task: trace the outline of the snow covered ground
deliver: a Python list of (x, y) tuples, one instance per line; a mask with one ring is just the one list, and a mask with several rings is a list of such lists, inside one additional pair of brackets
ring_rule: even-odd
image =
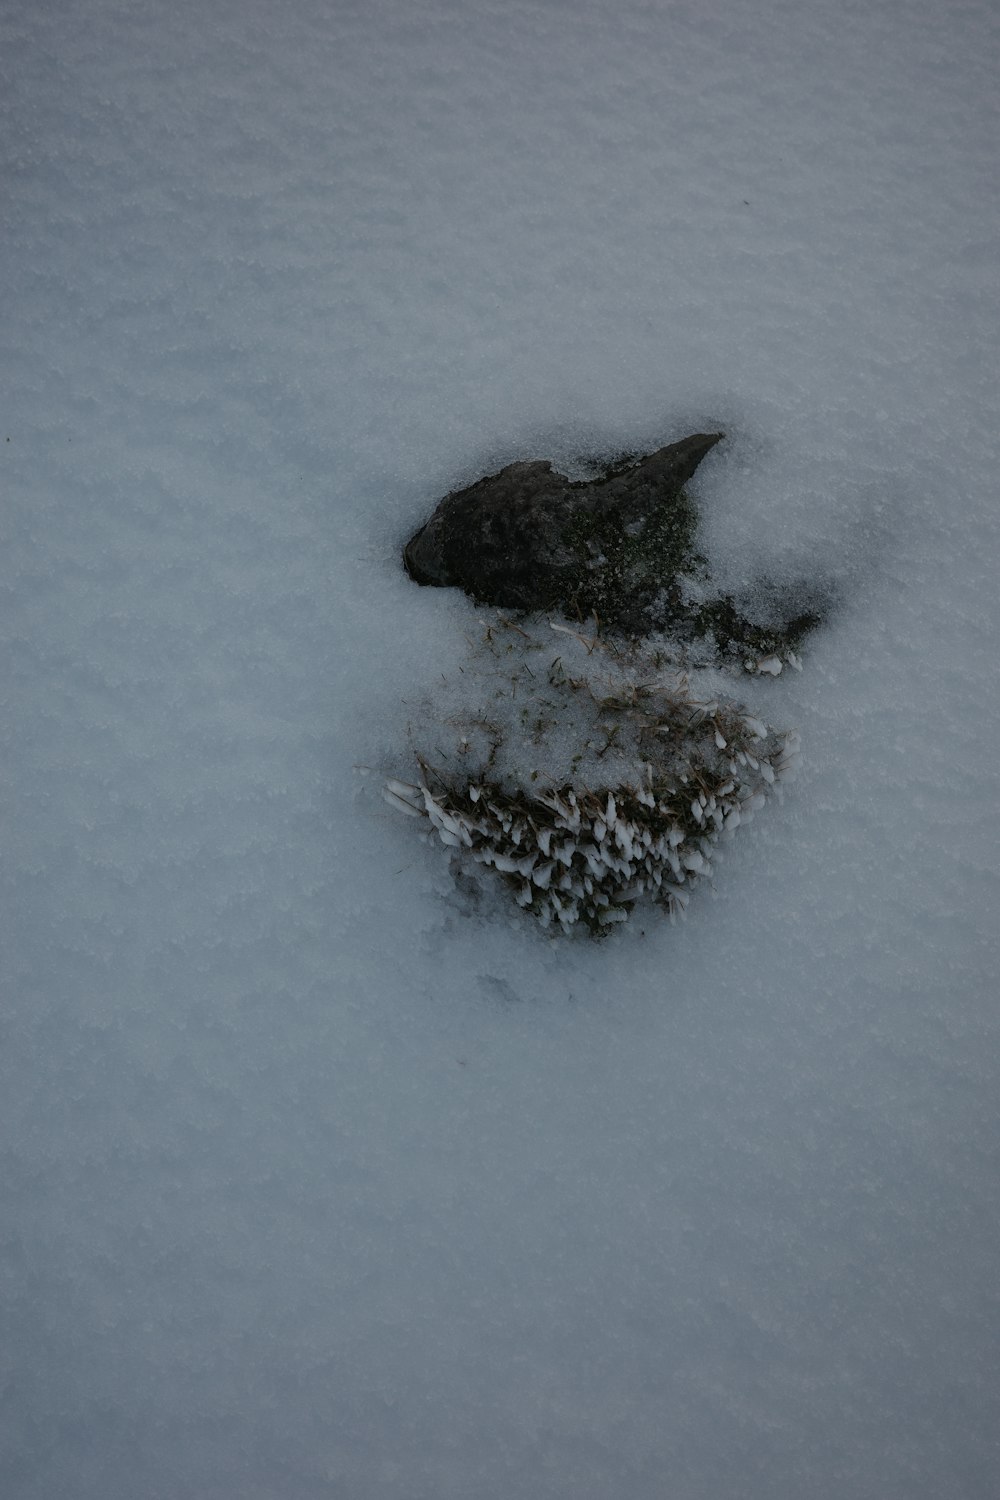
[[(999, 1493), (998, 835), (998, 12), (987, 0), (170, 0), (3, 0), (0, 54), (4, 310), (2, 464), (2, 941), (0, 945), (0, 1493), (8, 1500), (468, 1500), (939, 1500)], [(696, 482), (715, 566), (737, 582), (762, 570), (832, 579), (843, 602), (795, 674), (759, 686), (770, 721), (802, 730), (804, 771), (788, 797), (734, 841), (683, 927), (634, 922), (599, 947), (464, 913), (442, 862), (357, 768), (397, 764), (413, 704), (460, 661), (478, 612), (463, 596), (413, 586), (397, 550), (444, 492), (512, 459), (647, 447), (717, 425), (729, 433)]]

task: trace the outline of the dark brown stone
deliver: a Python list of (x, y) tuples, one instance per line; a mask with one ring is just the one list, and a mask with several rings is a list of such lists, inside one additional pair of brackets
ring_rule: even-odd
[(670, 610), (668, 597), (678, 572), (695, 557), (691, 549), (696, 517), (682, 490), (704, 457), (724, 434), (695, 434), (593, 481), (573, 482), (545, 461), (519, 462), (446, 497), (403, 550), (409, 575), (420, 584), (459, 587), (478, 601), (516, 609), (560, 608), (571, 614), (597, 609), (607, 621), (633, 629), (648, 628)]
[(599, 624), (635, 638), (662, 631), (683, 642), (700, 641), (709, 653), (749, 663), (776, 654), (786, 658), (821, 620), (822, 593), (805, 585), (782, 590), (783, 600), (767, 623), (753, 621), (751, 601), (712, 591), (707, 562), (696, 550), (697, 510), (683, 488), (723, 433), (695, 434), (644, 457), (622, 462), (591, 481), (572, 481), (545, 461), (519, 462), (447, 496), (404, 548), (404, 563), (411, 577), (420, 584), (460, 588), (479, 602), (524, 611), (557, 610), (572, 619), (596, 617)]

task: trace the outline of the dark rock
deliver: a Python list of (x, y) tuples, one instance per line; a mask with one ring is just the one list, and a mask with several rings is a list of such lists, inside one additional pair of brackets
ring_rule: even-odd
[(696, 434), (639, 460), (632, 466), (591, 481), (575, 482), (554, 470), (548, 461), (518, 462), (447, 497), (404, 549), (405, 568), (418, 584), (459, 587), (480, 602), (527, 610), (560, 607), (568, 612), (589, 614), (595, 607), (609, 623), (637, 622), (648, 615), (656, 597), (687, 559), (697, 518), (682, 488), (723, 434)]
[(591, 481), (572, 481), (545, 461), (518, 462), (445, 497), (425, 525), (408, 541), (403, 554), (407, 571), (418, 584), (460, 588), (479, 602), (524, 611), (557, 609), (573, 619), (596, 615), (600, 623), (636, 636), (667, 629), (681, 636), (713, 637), (719, 651), (752, 649), (762, 654), (791, 645), (816, 621), (813, 615), (793, 622), (794, 630), (766, 629), (750, 624), (730, 596), (709, 597), (707, 564), (695, 548), (698, 514), (684, 488), (705, 456), (724, 437), (722, 433), (696, 434), (644, 456), (609, 469)]

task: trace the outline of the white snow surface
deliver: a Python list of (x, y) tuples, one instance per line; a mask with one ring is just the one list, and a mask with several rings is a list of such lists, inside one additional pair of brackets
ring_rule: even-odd
[[(2, 932), (0, 936), (0, 1492), (6, 1500), (515, 1500), (991, 1500), (1000, 1490), (998, 1054), (998, 193), (1000, 17), (988, 0), (285, 0), (3, 0), (0, 82), (2, 177)], [(803, 733), (799, 781), (731, 845), (682, 926), (633, 921), (595, 948), (465, 910), (437, 850), (378, 797), (382, 768), (406, 780), (407, 705), (456, 672), (478, 612), (461, 594), (415, 587), (399, 567), (399, 547), (445, 493), (513, 459), (641, 449), (716, 427), (729, 434), (694, 484), (716, 570), (728, 579), (823, 577), (841, 602), (795, 672), (755, 684), (754, 711)]]

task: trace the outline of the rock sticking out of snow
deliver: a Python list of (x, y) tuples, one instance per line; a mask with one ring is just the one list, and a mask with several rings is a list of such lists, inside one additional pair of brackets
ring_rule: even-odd
[(820, 621), (814, 603), (803, 609), (787, 597), (783, 622), (765, 625), (747, 616), (747, 604), (712, 588), (706, 561), (696, 547), (699, 511), (684, 487), (724, 434), (699, 432), (644, 456), (634, 455), (609, 465), (590, 480), (571, 480), (546, 460), (514, 463), (445, 498), (404, 547), (403, 562), (412, 579), (423, 585), (461, 588), (478, 602), (518, 610), (558, 610), (568, 617), (595, 615), (606, 625), (635, 637), (666, 628), (679, 638), (702, 641), (717, 657), (743, 656), (748, 672), (777, 675), (795, 644)]

